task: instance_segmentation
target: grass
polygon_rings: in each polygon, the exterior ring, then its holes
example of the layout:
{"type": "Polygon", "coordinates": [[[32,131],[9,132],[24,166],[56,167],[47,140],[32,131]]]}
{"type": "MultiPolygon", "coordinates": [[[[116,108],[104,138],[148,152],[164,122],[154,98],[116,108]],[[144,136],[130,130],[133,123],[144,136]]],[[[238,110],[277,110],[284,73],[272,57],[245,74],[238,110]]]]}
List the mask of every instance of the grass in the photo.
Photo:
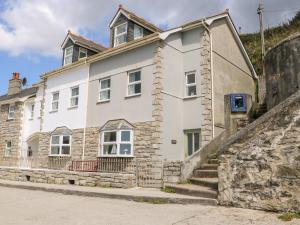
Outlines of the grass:
{"type": "Polygon", "coordinates": [[[177,184],[191,184],[191,181],[189,180],[181,180],[183,181],[178,181],[177,184]]]}
{"type": "Polygon", "coordinates": [[[279,219],[283,221],[290,221],[294,219],[300,219],[300,211],[296,212],[289,212],[279,215],[278,218],[279,219]]]}
{"type": "MultiPolygon", "coordinates": [[[[294,18],[290,21],[279,26],[271,28],[266,29],[265,32],[265,38],[266,50],[267,50],[273,47],[278,43],[289,36],[299,32],[300,28],[300,11],[299,11],[294,18]]],[[[262,73],[261,54],[261,44],[260,33],[253,33],[249,34],[241,34],[240,37],[247,51],[256,71],[258,75],[262,73]]]]}
{"type": "Polygon", "coordinates": [[[176,190],[172,188],[169,188],[165,187],[167,188],[162,188],[161,190],[162,192],[171,193],[176,193],[176,190]]]}

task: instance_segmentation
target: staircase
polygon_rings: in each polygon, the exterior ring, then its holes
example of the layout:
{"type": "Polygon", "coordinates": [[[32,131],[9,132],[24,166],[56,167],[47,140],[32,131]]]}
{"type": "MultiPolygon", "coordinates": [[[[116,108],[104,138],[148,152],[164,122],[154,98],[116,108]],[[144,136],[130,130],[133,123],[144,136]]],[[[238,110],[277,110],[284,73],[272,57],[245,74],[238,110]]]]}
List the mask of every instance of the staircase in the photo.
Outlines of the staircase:
{"type": "Polygon", "coordinates": [[[218,164],[218,160],[215,156],[213,157],[209,157],[207,163],[194,170],[193,176],[185,183],[171,184],[166,184],[165,187],[171,189],[173,189],[176,193],[180,194],[206,198],[207,202],[211,205],[217,205],[218,187],[218,170],[217,172],[218,164]]]}

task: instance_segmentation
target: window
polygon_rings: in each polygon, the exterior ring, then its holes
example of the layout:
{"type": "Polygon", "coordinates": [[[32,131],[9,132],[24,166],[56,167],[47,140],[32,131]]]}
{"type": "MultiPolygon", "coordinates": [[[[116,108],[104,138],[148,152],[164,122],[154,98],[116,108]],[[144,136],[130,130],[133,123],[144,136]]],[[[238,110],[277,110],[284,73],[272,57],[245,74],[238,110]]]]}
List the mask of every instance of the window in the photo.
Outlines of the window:
{"type": "Polygon", "coordinates": [[[111,82],[110,78],[108,79],[106,79],[100,80],[100,90],[99,101],[101,102],[105,101],[109,101],[110,99],[110,92],[111,82]]]}
{"type": "Polygon", "coordinates": [[[51,138],[51,154],[49,155],[70,155],[71,143],[71,136],[69,135],[53,135],[51,138]]]}
{"type": "Polygon", "coordinates": [[[6,143],[5,150],[5,155],[6,157],[11,156],[12,142],[11,141],[7,141],[6,143]]]}
{"type": "Polygon", "coordinates": [[[101,146],[101,156],[132,156],[133,154],[133,132],[130,130],[120,130],[118,131],[105,131],[102,133],[101,146]]]}
{"type": "Polygon", "coordinates": [[[231,94],[231,112],[247,112],[246,95],[247,94],[231,94]]]}
{"type": "Polygon", "coordinates": [[[76,87],[72,87],[71,90],[71,96],[70,103],[70,107],[77,107],[79,103],[79,88],[78,86],[76,87]]]}
{"type": "Polygon", "coordinates": [[[69,46],[71,47],[67,47],[64,52],[64,65],[67,65],[72,63],[73,51],[73,46],[69,46]]]}
{"type": "Polygon", "coordinates": [[[142,38],[143,36],[143,28],[135,24],[134,25],[134,39],[142,38]]]}
{"type": "Polygon", "coordinates": [[[114,28],[114,46],[117,46],[126,42],[127,34],[127,23],[126,23],[119,25],[114,28]]]}
{"type": "Polygon", "coordinates": [[[128,73],[128,91],[127,95],[130,96],[137,95],[141,94],[141,71],[133,71],[128,73]]]}
{"type": "Polygon", "coordinates": [[[87,57],[87,49],[83,48],[80,47],[79,50],[78,59],[85,58],[87,57]]]}
{"type": "Polygon", "coordinates": [[[188,97],[195,96],[197,95],[196,86],[196,79],[195,72],[188,72],[190,73],[186,73],[186,96],[188,97]]]}
{"type": "Polygon", "coordinates": [[[190,131],[187,131],[185,132],[187,145],[187,151],[189,157],[191,155],[200,149],[201,145],[201,134],[200,130],[194,130],[190,131]]]}
{"type": "Polygon", "coordinates": [[[52,110],[53,112],[58,111],[59,103],[59,92],[55,92],[53,93],[52,94],[52,110]]]}
{"type": "Polygon", "coordinates": [[[34,117],[34,110],[35,106],[36,105],[32,104],[29,106],[30,108],[29,107],[30,111],[30,119],[33,119],[34,117]]]}
{"type": "Polygon", "coordinates": [[[15,111],[16,109],[15,105],[9,105],[8,114],[8,118],[9,120],[14,119],[15,115],[15,111]]]}

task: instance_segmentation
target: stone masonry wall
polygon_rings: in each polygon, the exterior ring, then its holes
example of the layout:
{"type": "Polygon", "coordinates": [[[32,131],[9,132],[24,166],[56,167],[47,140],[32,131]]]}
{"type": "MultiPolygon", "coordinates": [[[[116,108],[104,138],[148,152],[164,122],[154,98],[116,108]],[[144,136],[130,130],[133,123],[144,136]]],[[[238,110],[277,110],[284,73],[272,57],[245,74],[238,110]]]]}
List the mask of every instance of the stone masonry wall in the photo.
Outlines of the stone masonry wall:
{"type": "Polygon", "coordinates": [[[163,165],[163,179],[165,183],[176,183],[180,181],[181,175],[181,171],[183,163],[182,161],[165,161],[163,165]]]}
{"type": "Polygon", "coordinates": [[[201,69],[200,73],[201,75],[201,88],[200,86],[201,94],[201,99],[202,115],[200,116],[202,124],[201,128],[202,140],[202,144],[203,146],[209,143],[212,139],[212,99],[211,100],[212,91],[211,86],[212,88],[211,79],[211,62],[210,53],[211,55],[210,48],[210,38],[208,33],[205,29],[201,38],[201,59],[200,63],[201,69]]]}
{"type": "Polygon", "coordinates": [[[70,181],[74,181],[74,185],[87,186],[99,186],[104,187],[127,188],[134,187],[136,184],[135,177],[133,174],[121,173],[91,173],[93,172],[86,173],[69,171],[40,169],[26,169],[10,168],[0,167],[0,179],[19,181],[29,181],[26,179],[30,179],[30,182],[40,183],[59,184],[70,184],[70,181]]]}
{"type": "Polygon", "coordinates": [[[14,105],[16,106],[14,119],[9,120],[8,117],[8,112],[9,104],[1,105],[0,118],[0,159],[1,165],[5,165],[5,163],[10,163],[8,164],[12,165],[12,163],[18,164],[16,159],[19,157],[20,153],[20,147],[21,123],[23,112],[23,103],[19,102],[14,105]],[[11,156],[7,157],[5,157],[5,151],[6,143],[7,141],[11,141],[12,145],[11,154],[11,156]],[[13,160],[14,162],[10,162],[13,160]]]}
{"type": "Polygon", "coordinates": [[[300,93],[299,91],[285,101],[278,105],[254,122],[231,137],[225,145],[219,150],[222,154],[220,158],[221,163],[218,169],[219,175],[219,201],[221,205],[231,205],[239,207],[277,211],[300,210],[300,93]]]}

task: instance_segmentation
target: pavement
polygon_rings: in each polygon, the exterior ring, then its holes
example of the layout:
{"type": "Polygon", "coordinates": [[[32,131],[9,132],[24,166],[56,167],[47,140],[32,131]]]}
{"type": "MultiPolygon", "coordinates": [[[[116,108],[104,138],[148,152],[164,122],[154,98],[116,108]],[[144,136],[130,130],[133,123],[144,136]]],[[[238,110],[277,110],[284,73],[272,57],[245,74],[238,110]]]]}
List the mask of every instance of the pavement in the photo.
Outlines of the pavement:
{"type": "Polygon", "coordinates": [[[294,220],[290,222],[283,222],[277,219],[277,214],[245,209],[218,207],[214,206],[205,206],[197,204],[153,204],[115,199],[102,198],[71,195],[34,190],[30,190],[15,188],[0,187],[0,224],[7,225],[298,225],[300,220],[294,220]]]}
{"type": "Polygon", "coordinates": [[[155,188],[142,188],[138,187],[126,189],[118,188],[89,187],[84,186],[70,185],[66,185],[48,184],[40,183],[26,182],[3,180],[0,179],[0,187],[7,187],[23,189],[32,190],[36,190],[48,192],[60,193],[70,195],[74,195],[92,197],[97,197],[113,199],[117,199],[130,200],[140,202],[172,203],[179,204],[192,204],[213,205],[217,205],[217,200],[190,196],[173,193],[167,193],[155,188]]]}

